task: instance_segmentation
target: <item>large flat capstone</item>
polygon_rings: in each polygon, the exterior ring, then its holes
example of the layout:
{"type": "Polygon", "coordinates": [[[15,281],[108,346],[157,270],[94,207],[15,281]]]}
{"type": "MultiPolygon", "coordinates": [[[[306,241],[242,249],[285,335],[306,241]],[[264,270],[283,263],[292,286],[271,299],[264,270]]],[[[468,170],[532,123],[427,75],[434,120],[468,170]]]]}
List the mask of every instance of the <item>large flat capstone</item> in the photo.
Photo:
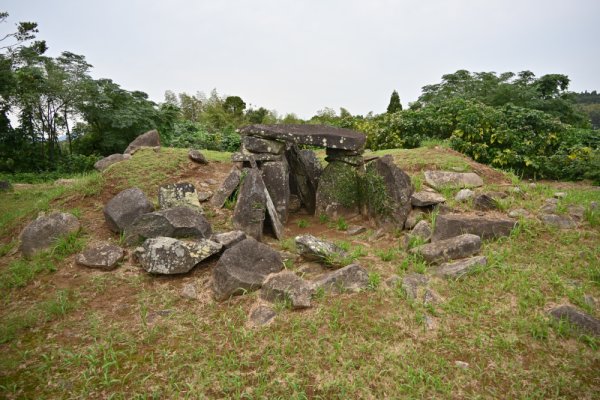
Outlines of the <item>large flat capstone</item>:
{"type": "Polygon", "coordinates": [[[432,242],[446,239],[468,233],[478,235],[484,240],[493,239],[509,235],[512,230],[517,224],[515,220],[508,218],[487,216],[483,216],[460,214],[445,214],[437,216],[434,232],[432,238],[432,242]]]}
{"type": "Polygon", "coordinates": [[[351,130],[329,126],[321,125],[289,124],[268,125],[259,124],[247,126],[239,130],[239,134],[253,136],[300,144],[310,145],[347,150],[363,150],[366,139],[365,135],[351,130]]]}

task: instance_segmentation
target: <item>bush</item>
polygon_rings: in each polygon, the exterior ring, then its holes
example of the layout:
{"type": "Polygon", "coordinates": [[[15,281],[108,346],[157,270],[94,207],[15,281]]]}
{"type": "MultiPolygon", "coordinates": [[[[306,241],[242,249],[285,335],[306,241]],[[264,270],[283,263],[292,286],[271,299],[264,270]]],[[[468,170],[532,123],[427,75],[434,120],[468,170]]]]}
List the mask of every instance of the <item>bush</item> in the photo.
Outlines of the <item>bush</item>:
{"type": "Polygon", "coordinates": [[[241,142],[240,135],[236,133],[233,127],[224,128],[221,132],[212,133],[207,130],[205,126],[199,123],[195,123],[190,121],[180,121],[175,125],[173,134],[170,141],[171,147],[204,149],[220,151],[238,151],[241,142]]]}

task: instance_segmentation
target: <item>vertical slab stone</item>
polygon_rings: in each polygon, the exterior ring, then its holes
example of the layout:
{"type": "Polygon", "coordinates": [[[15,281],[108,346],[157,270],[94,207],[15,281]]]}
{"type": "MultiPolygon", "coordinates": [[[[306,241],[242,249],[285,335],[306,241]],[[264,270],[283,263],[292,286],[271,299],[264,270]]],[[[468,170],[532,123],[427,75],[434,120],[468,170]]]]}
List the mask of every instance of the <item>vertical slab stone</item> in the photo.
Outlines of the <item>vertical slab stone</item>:
{"type": "Polygon", "coordinates": [[[359,214],[360,210],[360,190],[357,169],[353,166],[340,161],[333,161],[327,165],[320,179],[316,195],[316,200],[315,215],[327,215],[334,218],[343,215],[359,214]]]}
{"type": "Polygon", "coordinates": [[[254,168],[248,170],[242,181],[236,205],[234,210],[233,221],[234,229],[240,230],[244,232],[249,236],[259,241],[262,240],[263,229],[266,212],[266,195],[265,197],[266,188],[262,179],[262,175],[258,169],[254,168]]]}
{"type": "Polygon", "coordinates": [[[210,201],[211,205],[217,208],[222,208],[225,202],[231,195],[236,189],[239,185],[241,177],[241,171],[238,167],[233,167],[228,176],[217,191],[212,197],[210,201]]]}
{"type": "Polygon", "coordinates": [[[301,150],[296,146],[292,146],[286,153],[286,158],[289,164],[291,174],[290,183],[294,183],[294,188],[292,192],[297,193],[308,212],[314,213],[316,202],[316,193],[322,169],[319,161],[311,150],[301,150]]]}
{"type": "Polygon", "coordinates": [[[283,160],[278,162],[266,162],[262,164],[261,169],[263,180],[271,198],[280,220],[283,224],[287,221],[288,215],[288,207],[290,195],[289,172],[287,161],[283,160]]]}

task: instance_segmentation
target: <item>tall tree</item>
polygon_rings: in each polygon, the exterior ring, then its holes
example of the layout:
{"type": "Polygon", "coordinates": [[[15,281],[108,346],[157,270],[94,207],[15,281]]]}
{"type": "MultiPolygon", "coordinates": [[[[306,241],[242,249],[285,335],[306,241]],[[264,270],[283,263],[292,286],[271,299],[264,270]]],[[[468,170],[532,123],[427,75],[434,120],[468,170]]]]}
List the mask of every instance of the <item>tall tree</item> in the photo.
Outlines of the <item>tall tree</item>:
{"type": "Polygon", "coordinates": [[[402,110],[402,107],[398,93],[395,89],[390,97],[390,101],[389,104],[387,108],[387,113],[391,114],[402,110]]]}

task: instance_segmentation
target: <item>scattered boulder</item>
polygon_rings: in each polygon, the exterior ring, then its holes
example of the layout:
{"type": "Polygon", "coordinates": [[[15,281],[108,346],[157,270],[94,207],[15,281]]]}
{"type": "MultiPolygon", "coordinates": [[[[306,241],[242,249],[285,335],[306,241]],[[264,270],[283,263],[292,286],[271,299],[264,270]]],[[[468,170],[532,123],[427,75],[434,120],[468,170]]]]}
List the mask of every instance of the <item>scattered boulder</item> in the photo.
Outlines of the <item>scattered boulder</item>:
{"type": "Polygon", "coordinates": [[[101,172],[105,170],[110,166],[116,163],[121,162],[127,160],[131,158],[131,154],[113,154],[104,158],[103,158],[95,163],[94,166],[95,169],[101,172]]]}
{"type": "Polygon", "coordinates": [[[391,155],[387,155],[368,164],[367,172],[374,172],[383,178],[386,193],[389,199],[390,212],[385,212],[383,216],[380,209],[381,205],[373,203],[372,199],[367,199],[368,202],[369,214],[376,217],[379,223],[391,223],[396,227],[402,229],[411,210],[411,197],[414,190],[410,178],[406,173],[396,166],[391,155]]]}
{"type": "Polygon", "coordinates": [[[366,231],[366,227],[362,226],[355,225],[349,226],[345,233],[349,236],[355,236],[360,234],[366,231]]]}
{"type": "Polygon", "coordinates": [[[88,245],[81,253],[76,256],[76,263],[84,266],[106,270],[111,270],[117,267],[118,262],[122,260],[124,256],[124,252],[122,248],[107,242],[98,242],[88,245]]]}
{"type": "Polygon", "coordinates": [[[475,196],[473,200],[473,206],[475,209],[485,211],[499,209],[498,204],[496,199],[488,194],[480,194],[475,196]]]}
{"type": "Polygon", "coordinates": [[[124,153],[127,154],[133,154],[139,149],[143,147],[159,147],[161,146],[160,142],[160,138],[159,134],[157,130],[152,130],[140,135],[129,144],[124,153]]]}
{"type": "Polygon", "coordinates": [[[107,224],[110,230],[117,233],[122,231],[128,226],[135,221],[136,218],[143,214],[154,211],[153,205],[139,188],[131,188],[123,191],[118,194],[109,201],[103,209],[103,213],[107,224]]]}
{"type": "Polygon", "coordinates": [[[209,200],[213,195],[213,192],[209,190],[205,190],[203,191],[199,191],[198,194],[198,198],[199,202],[205,202],[209,200]]]}
{"type": "Polygon", "coordinates": [[[444,278],[459,278],[467,274],[475,268],[479,266],[483,266],[487,265],[487,258],[484,256],[477,256],[462,260],[460,260],[455,262],[445,263],[435,270],[435,275],[444,278]]]}
{"type": "Polygon", "coordinates": [[[266,153],[279,155],[284,152],[286,147],[285,142],[270,140],[252,136],[242,136],[242,145],[244,149],[253,153],[266,153]]]}
{"type": "Polygon", "coordinates": [[[29,258],[38,252],[46,249],[53,245],[59,238],[70,234],[79,231],[80,224],[78,220],[73,214],[56,212],[46,216],[42,216],[31,222],[25,227],[20,236],[20,244],[19,249],[25,257],[29,258]]]}
{"type": "Polygon", "coordinates": [[[544,204],[540,209],[541,212],[547,214],[553,214],[557,212],[558,208],[558,199],[550,198],[545,200],[544,204]]]}
{"type": "Polygon", "coordinates": [[[401,281],[401,279],[398,275],[394,274],[385,280],[384,282],[387,288],[392,289],[396,289],[401,281]]]}
{"type": "Polygon", "coordinates": [[[346,254],[343,249],[334,244],[334,243],[319,239],[311,235],[296,236],[295,241],[298,252],[307,260],[324,261],[329,262],[334,259],[345,256],[346,254]]]}
{"type": "Polygon", "coordinates": [[[236,167],[233,167],[228,176],[222,184],[218,191],[213,195],[211,199],[211,203],[214,207],[218,208],[222,208],[225,202],[234,192],[238,187],[240,183],[241,177],[241,170],[236,167]]]}
{"type": "Polygon", "coordinates": [[[11,191],[13,190],[13,188],[12,184],[8,181],[0,181],[0,192],[11,191]]]}
{"type": "Polygon", "coordinates": [[[425,261],[432,264],[441,263],[451,260],[468,257],[478,253],[481,247],[481,239],[479,236],[471,234],[465,234],[448,239],[434,242],[416,247],[410,250],[410,253],[421,255],[425,261]]]}
{"type": "Polygon", "coordinates": [[[413,229],[419,221],[423,219],[425,215],[425,214],[422,210],[413,208],[410,212],[405,222],[404,227],[406,229],[413,229]]]}
{"type": "Polygon", "coordinates": [[[125,240],[127,244],[132,245],[146,239],[162,236],[176,238],[209,238],[212,234],[212,228],[210,224],[206,219],[199,211],[186,207],[181,206],[177,207],[141,215],[131,224],[124,229],[125,240]]]}
{"type": "Polygon", "coordinates": [[[421,191],[419,192],[415,192],[411,197],[411,204],[416,207],[425,207],[435,205],[442,203],[446,201],[445,197],[440,194],[436,192],[426,191],[421,191]]]}
{"type": "Polygon", "coordinates": [[[260,171],[254,168],[249,170],[244,178],[240,188],[233,216],[233,227],[237,230],[243,231],[249,236],[259,241],[262,240],[264,222],[266,214],[267,200],[265,195],[266,189],[260,171]]]}
{"type": "Polygon", "coordinates": [[[360,213],[361,200],[359,196],[359,182],[356,168],[346,163],[339,161],[332,161],[325,168],[320,178],[316,194],[315,215],[325,215],[335,218],[342,215],[354,215],[360,213]]]}
{"type": "Polygon", "coordinates": [[[190,160],[196,163],[204,165],[208,164],[208,160],[206,158],[203,153],[202,153],[198,150],[193,149],[189,149],[188,156],[190,160]]]}
{"type": "Polygon", "coordinates": [[[584,219],[585,211],[585,207],[584,207],[580,205],[573,204],[568,206],[567,207],[567,212],[570,217],[576,221],[581,221],[584,219]]]}
{"type": "Polygon", "coordinates": [[[424,241],[428,241],[430,239],[432,232],[431,226],[429,222],[421,219],[413,229],[411,232],[411,235],[423,239],[424,241]]]}
{"type": "Polygon", "coordinates": [[[232,247],[246,238],[246,234],[242,231],[236,230],[238,231],[232,231],[213,235],[211,239],[212,240],[223,245],[223,247],[227,249],[232,247]]]}
{"type": "Polygon", "coordinates": [[[484,240],[492,239],[504,236],[508,236],[518,222],[513,219],[502,217],[482,216],[459,214],[445,214],[437,216],[434,232],[432,236],[432,242],[446,239],[466,233],[474,234],[480,237],[484,240]]]}
{"type": "Polygon", "coordinates": [[[463,202],[468,200],[474,196],[475,192],[469,189],[461,189],[455,196],[455,200],[459,202],[463,202]]]}
{"type": "Polygon", "coordinates": [[[554,195],[555,198],[559,199],[563,199],[567,197],[567,193],[565,192],[555,192],[554,195]]]}
{"type": "Polygon", "coordinates": [[[412,273],[403,277],[402,282],[402,288],[406,294],[407,298],[413,300],[417,299],[419,296],[419,292],[421,288],[425,288],[429,282],[429,278],[425,275],[416,273],[412,273]]]}
{"type": "Polygon", "coordinates": [[[261,298],[271,302],[280,301],[289,301],[294,309],[307,308],[311,306],[311,296],[313,292],[312,285],[292,272],[285,270],[276,274],[272,274],[267,277],[262,286],[261,293],[261,298]]]}
{"type": "Polygon", "coordinates": [[[199,239],[194,242],[185,242],[177,239],[166,237],[157,237],[155,238],[147,239],[142,245],[135,250],[135,255],[142,266],[147,272],[155,274],[163,274],[168,275],[186,273],[204,260],[220,251],[223,246],[207,239],[199,239]]]}
{"type": "Polygon", "coordinates": [[[280,254],[268,246],[257,241],[250,237],[226,250],[221,257],[213,270],[213,291],[215,299],[219,301],[225,300],[232,296],[241,294],[259,289],[268,275],[274,273],[281,271],[283,268],[283,262],[280,254]]]}
{"type": "Polygon", "coordinates": [[[515,209],[510,211],[508,214],[509,217],[514,218],[525,218],[530,216],[529,212],[526,210],[522,208],[518,208],[520,209],[515,209]]]}
{"type": "Polygon", "coordinates": [[[579,328],[595,336],[600,336],[600,320],[570,305],[561,305],[554,308],[549,311],[550,316],[558,320],[565,320],[579,328]]]}
{"type": "Polygon", "coordinates": [[[255,328],[269,325],[273,322],[277,314],[273,308],[262,304],[258,304],[251,309],[249,314],[248,321],[248,327],[255,328]]]}
{"type": "Polygon", "coordinates": [[[259,124],[247,126],[239,130],[240,135],[252,136],[299,144],[310,145],[334,148],[345,150],[361,151],[364,147],[366,140],[365,135],[351,130],[323,125],[297,124],[286,124],[268,125],[259,124]]]}
{"type": "Polygon", "coordinates": [[[158,199],[160,208],[165,209],[183,206],[190,207],[194,209],[202,211],[202,207],[199,202],[197,191],[193,184],[185,182],[183,183],[179,183],[163,185],[159,188],[158,199]]]}
{"type": "Polygon", "coordinates": [[[437,190],[444,188],[468,188],[479,187],[483,185],[483,181],[477,174],[470,172],[466,173],[443,171],[426,171],[424,172],[426,183],[430,186],[437,190]]]}
{"type": "Polygon", "coordinates": [[[285,160],[281,161],[271,162],[266,162],[261,165],[262,178],[271,198],[280,221],[284,224],[287,220],[288,216],[288,207],[290,196],[289,171],[287,162],[285,160]]]}
{"type": "Polygon", "coordinates": [[[196,287],[194,284],[186,283],[188,284],[184,284],[181,292],[181,296],[188,299],[193,300],[197,300],[198,296],[197,289],[196,291],[196,287]]]}
{"type": "Polygon", "coordinates": [[[540,218],[543,223],[547,226],[554,227],[560,229],[573,229],[577,227],[576,222],[569,216],[564,215],[548,214],[543,214],[540,218]]]}
{"type": "Polygon", "coordinates": [[[369,275],[366,269],[358,264],[351,264],[349,265],[334,271],[326,275],[313,283],[314,290],[318,290],[322,289],[326,292],[330,292],[359,291],[368,287],[369,283],[369,275]]]}

